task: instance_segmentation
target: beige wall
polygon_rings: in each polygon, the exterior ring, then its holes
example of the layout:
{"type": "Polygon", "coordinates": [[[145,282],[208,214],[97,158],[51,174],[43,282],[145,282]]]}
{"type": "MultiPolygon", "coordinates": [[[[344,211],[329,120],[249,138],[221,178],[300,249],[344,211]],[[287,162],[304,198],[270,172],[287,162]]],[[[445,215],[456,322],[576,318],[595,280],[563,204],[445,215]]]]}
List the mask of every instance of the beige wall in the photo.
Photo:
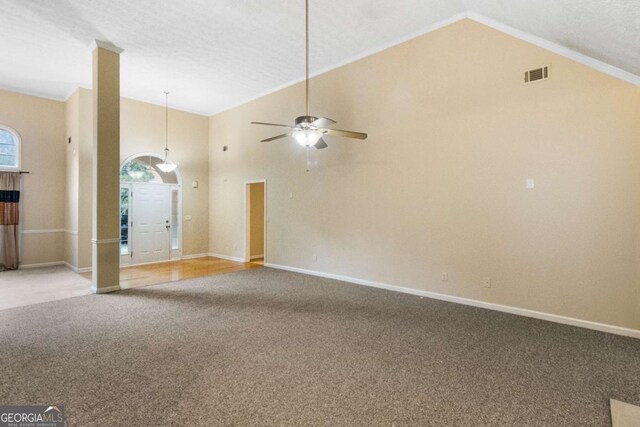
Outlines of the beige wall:
{"type": "Polygon", "coordinates": [[[289,123],[304,110],[304,90],[301,83],[210,118],[211,252],[242,258],[244,181],[265,178],[269,181],[267,257],[269,262],[479,300],[631,328],[640,329],[640,89],[467,19],[312,79],[312,114],[337,119],[339,128],[369,132],[367,142],[328,138],[329,149],[311,152],[317,166],[305,173],[305,150],[288,140],[260,144],[259,139],[277,134],[277,129],[249,125],[252,120],[289,123]],[[523,85],[523,71],[551,63],[551,80],[523,85]],[[533,177],[536,188],[527,191],[524,181],[533,177]],[[484,277],[491,277],[491,289],[481,285],[484,277]],[[449,273],[449,282],[439,281],[443,270],[449,273]]]}
{"type": "MultiPolygon", "coordinates": [[[[206,117],[171,109],[169,116],[169,137],[172,160],[178,163],[183,182],[183,216],[191,216],[191,221],[183,221],[183,256],[208,253],[209,206],[208,187],[208,121],[206,117]],[[198,181],[198,188],[193,188],[192,181],[198,181]]],[[[164,107],[124,98],[121,98],[121,162],[137,153],[163,153],[165,142],[165,112],[164,107]]],[[[92,137],[92,91],[80,88],[77,93],[80,99],[80,169],[79,233],[78,237],[79,257],[78,268],[87,268],[91,266],[91,217],[92,137]]]]}
{"type": "MultiPolygon", "coordinates": [[[[12,127],[21,135],[23,142],[23,169],[31,171],[24,179],[22,226],[26,233],[22,235],[23,242],[22,264],[35,264],[64,261],[73,266],[83,269],[91,267],[91,250],[92,226],[91,211],[92,189],[92,144],[93,138],[92,91],[80,88],[66,102],[61,102],[0,90],[0,123],[12,127]]],[[[179,162],[183,180],[183,215],[190,215],[192,220],[183,222],[183,255],[203,254],[208,252],[209,204],[208,175],[208,118],[176,110],[170,110],[170,146],[173,160],[179,162]],[[199,181],[199,189],[191,188],[194,180],[199,181]]],[[[152,152],[161,154],[164,147],[164,107],[123,98],[121,102],[121,160],[140,152],[152,152]]]]}
{"type": "Polygon", "coordinates": [[[79,143],[78,168],[79,174],[78,197],[78,231],[77,235],[78,243],[78,264],[74,266],[80,269],[87,269],[91,268],[92,262],[92,247],[91,240],[93,236],[92,229],[92,202],[93,160],[93,99],[91,90],[81,89],[77,91],[79,99],[79,143]]]}
{"type": "MultiPolygon", "coordinates": [[[[208,177],[209,173],[208,154],[208,117],[171,109],[169,115],[169,144],[171,159],[179,165],[179,171],[182,177],[183,199],[183,217],[191,216],[191,221],[183,221],[183,255],[208,254],[209,202],[208,177]],[[198,181],[198,188],[193,188],[193,181],[198,181]]],[[[147,152],[163,154],[165,143],[165,111],[163,107],[123,98],[121,106],[121,156],[123,160],[136,153],[147,152]]]]}
{"type": "Polygon", "coordinates": [[[264,183],[255,183],[249,185],[249,201],[250,213],[249,217],[250,221],[250,257],[264,256],[264,183]]]}
{"type": "Polygon", "coordinates": [[[66,188],[65,211],[65,250],[64,261],[72,266],[78,266],[78,211],[79,173],[79,155],[80,123],[79,119],[80,103],[80,99],[79,92],[76,91],[66,102],[66,134],[67,138],[66,151],[66,188]]]}
{"type": "Polygon", "coordinates": [[[0,123],[16,130],[22,139],[22,169],[32,173],[23,176],[22,206],[21,217],[22,229],[21,264],[28,264],[54,262],[62,260],[65,243],[65,180],[65,103],[1,90],[0,91],[0,123]]]}

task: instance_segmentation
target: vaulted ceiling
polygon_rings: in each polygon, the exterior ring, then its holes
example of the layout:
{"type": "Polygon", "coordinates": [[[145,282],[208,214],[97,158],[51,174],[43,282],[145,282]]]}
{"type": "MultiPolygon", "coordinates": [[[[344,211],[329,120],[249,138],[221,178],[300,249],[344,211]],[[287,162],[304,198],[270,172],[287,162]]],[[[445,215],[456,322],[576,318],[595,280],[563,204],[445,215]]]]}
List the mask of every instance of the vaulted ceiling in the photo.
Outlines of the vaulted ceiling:
{"type": "MultiPolygon", "coordinates": [[[[123,96],[162,104],[164,89],[172,92],[171,100],[173,107],[208,115],[218,112],[300,79],[304,74],[304,0],[134,0],[0,0],[0,88],[64,100],[78,86],[91,87],[91,42],[96,39],[110,42],[123,49],[121,83],[123,96]]],[[[465,15],[487,18],[603,62],[634,77],[640,76],[640,0],[311,0],[311,73],[331,68],[418,34],[435,25],[453,21],[465,15]]]]}

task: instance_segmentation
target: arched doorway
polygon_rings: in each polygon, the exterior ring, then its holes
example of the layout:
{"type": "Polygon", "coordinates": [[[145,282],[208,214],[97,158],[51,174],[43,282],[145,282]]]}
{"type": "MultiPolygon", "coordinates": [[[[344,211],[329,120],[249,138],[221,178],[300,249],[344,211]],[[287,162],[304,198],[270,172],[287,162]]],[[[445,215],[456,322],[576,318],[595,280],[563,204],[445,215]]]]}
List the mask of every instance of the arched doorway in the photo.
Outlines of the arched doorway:
{"type": "Polygon", "coordinates": [[[157,165],[164,161],[159,155],[150,153],[139,153],[128,158],[121,164],[120,177],[121,245],[120,265],[136,265],[163,262],[182,258],[182,235],[181,224],[182,208],[181,177],[178,169],[167,173],[160,170],[157,165]]]}

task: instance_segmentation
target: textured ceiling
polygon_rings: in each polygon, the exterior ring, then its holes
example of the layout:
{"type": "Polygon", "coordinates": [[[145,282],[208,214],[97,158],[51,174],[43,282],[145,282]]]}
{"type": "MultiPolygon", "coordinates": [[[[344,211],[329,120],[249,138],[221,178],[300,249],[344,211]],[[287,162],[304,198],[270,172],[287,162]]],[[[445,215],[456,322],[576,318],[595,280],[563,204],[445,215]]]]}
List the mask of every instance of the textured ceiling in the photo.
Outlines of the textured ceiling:
{"type": "MultiPolygon", "coordinates": [[[[109,41],[123,49],[121,83],[123,96],[163,104],[163,90],[170,90],[172,107],[204,114],[212,114],[299,79],[304,76],[304,0],[0,0],[0,87],[64,100],[77,86],[91,86],[91,56],[89,46],[94,39],[109,41]]],[[[311,72],[329,68],[417,33],[429,26],[468,11],[477,13],[582,53],[637,75],[640,69],[640,0],[441,0],[311,0],[311,72]]]]}
{"type": "Polygon", "coordinates": [[[529,33],[640,76],[640,0],[467,0],[463,0],[467,9],[498,21],[522,31],[529,33]]]}

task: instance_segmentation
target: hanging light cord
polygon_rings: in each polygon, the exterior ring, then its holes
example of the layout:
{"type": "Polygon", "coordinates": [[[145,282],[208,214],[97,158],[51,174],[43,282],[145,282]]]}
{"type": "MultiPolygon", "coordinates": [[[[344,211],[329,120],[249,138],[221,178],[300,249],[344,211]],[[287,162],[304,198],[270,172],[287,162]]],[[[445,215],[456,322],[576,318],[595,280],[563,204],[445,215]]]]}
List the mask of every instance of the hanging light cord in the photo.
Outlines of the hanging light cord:
{"type": "Polygon", "coordinates": [[[309,116],[309,0],[306,0],[305,5],[305,15],[306,21],[305,25],[306,29],[306,48],[305,46],[306,52],[306,115],[309,116]]]}
{"type": "Polygon", "coordinates": [[[165,94],[165,162],[167,161],[169,149],[168,146],[168,98],[169,92],[164,92],[165,94]]]}

